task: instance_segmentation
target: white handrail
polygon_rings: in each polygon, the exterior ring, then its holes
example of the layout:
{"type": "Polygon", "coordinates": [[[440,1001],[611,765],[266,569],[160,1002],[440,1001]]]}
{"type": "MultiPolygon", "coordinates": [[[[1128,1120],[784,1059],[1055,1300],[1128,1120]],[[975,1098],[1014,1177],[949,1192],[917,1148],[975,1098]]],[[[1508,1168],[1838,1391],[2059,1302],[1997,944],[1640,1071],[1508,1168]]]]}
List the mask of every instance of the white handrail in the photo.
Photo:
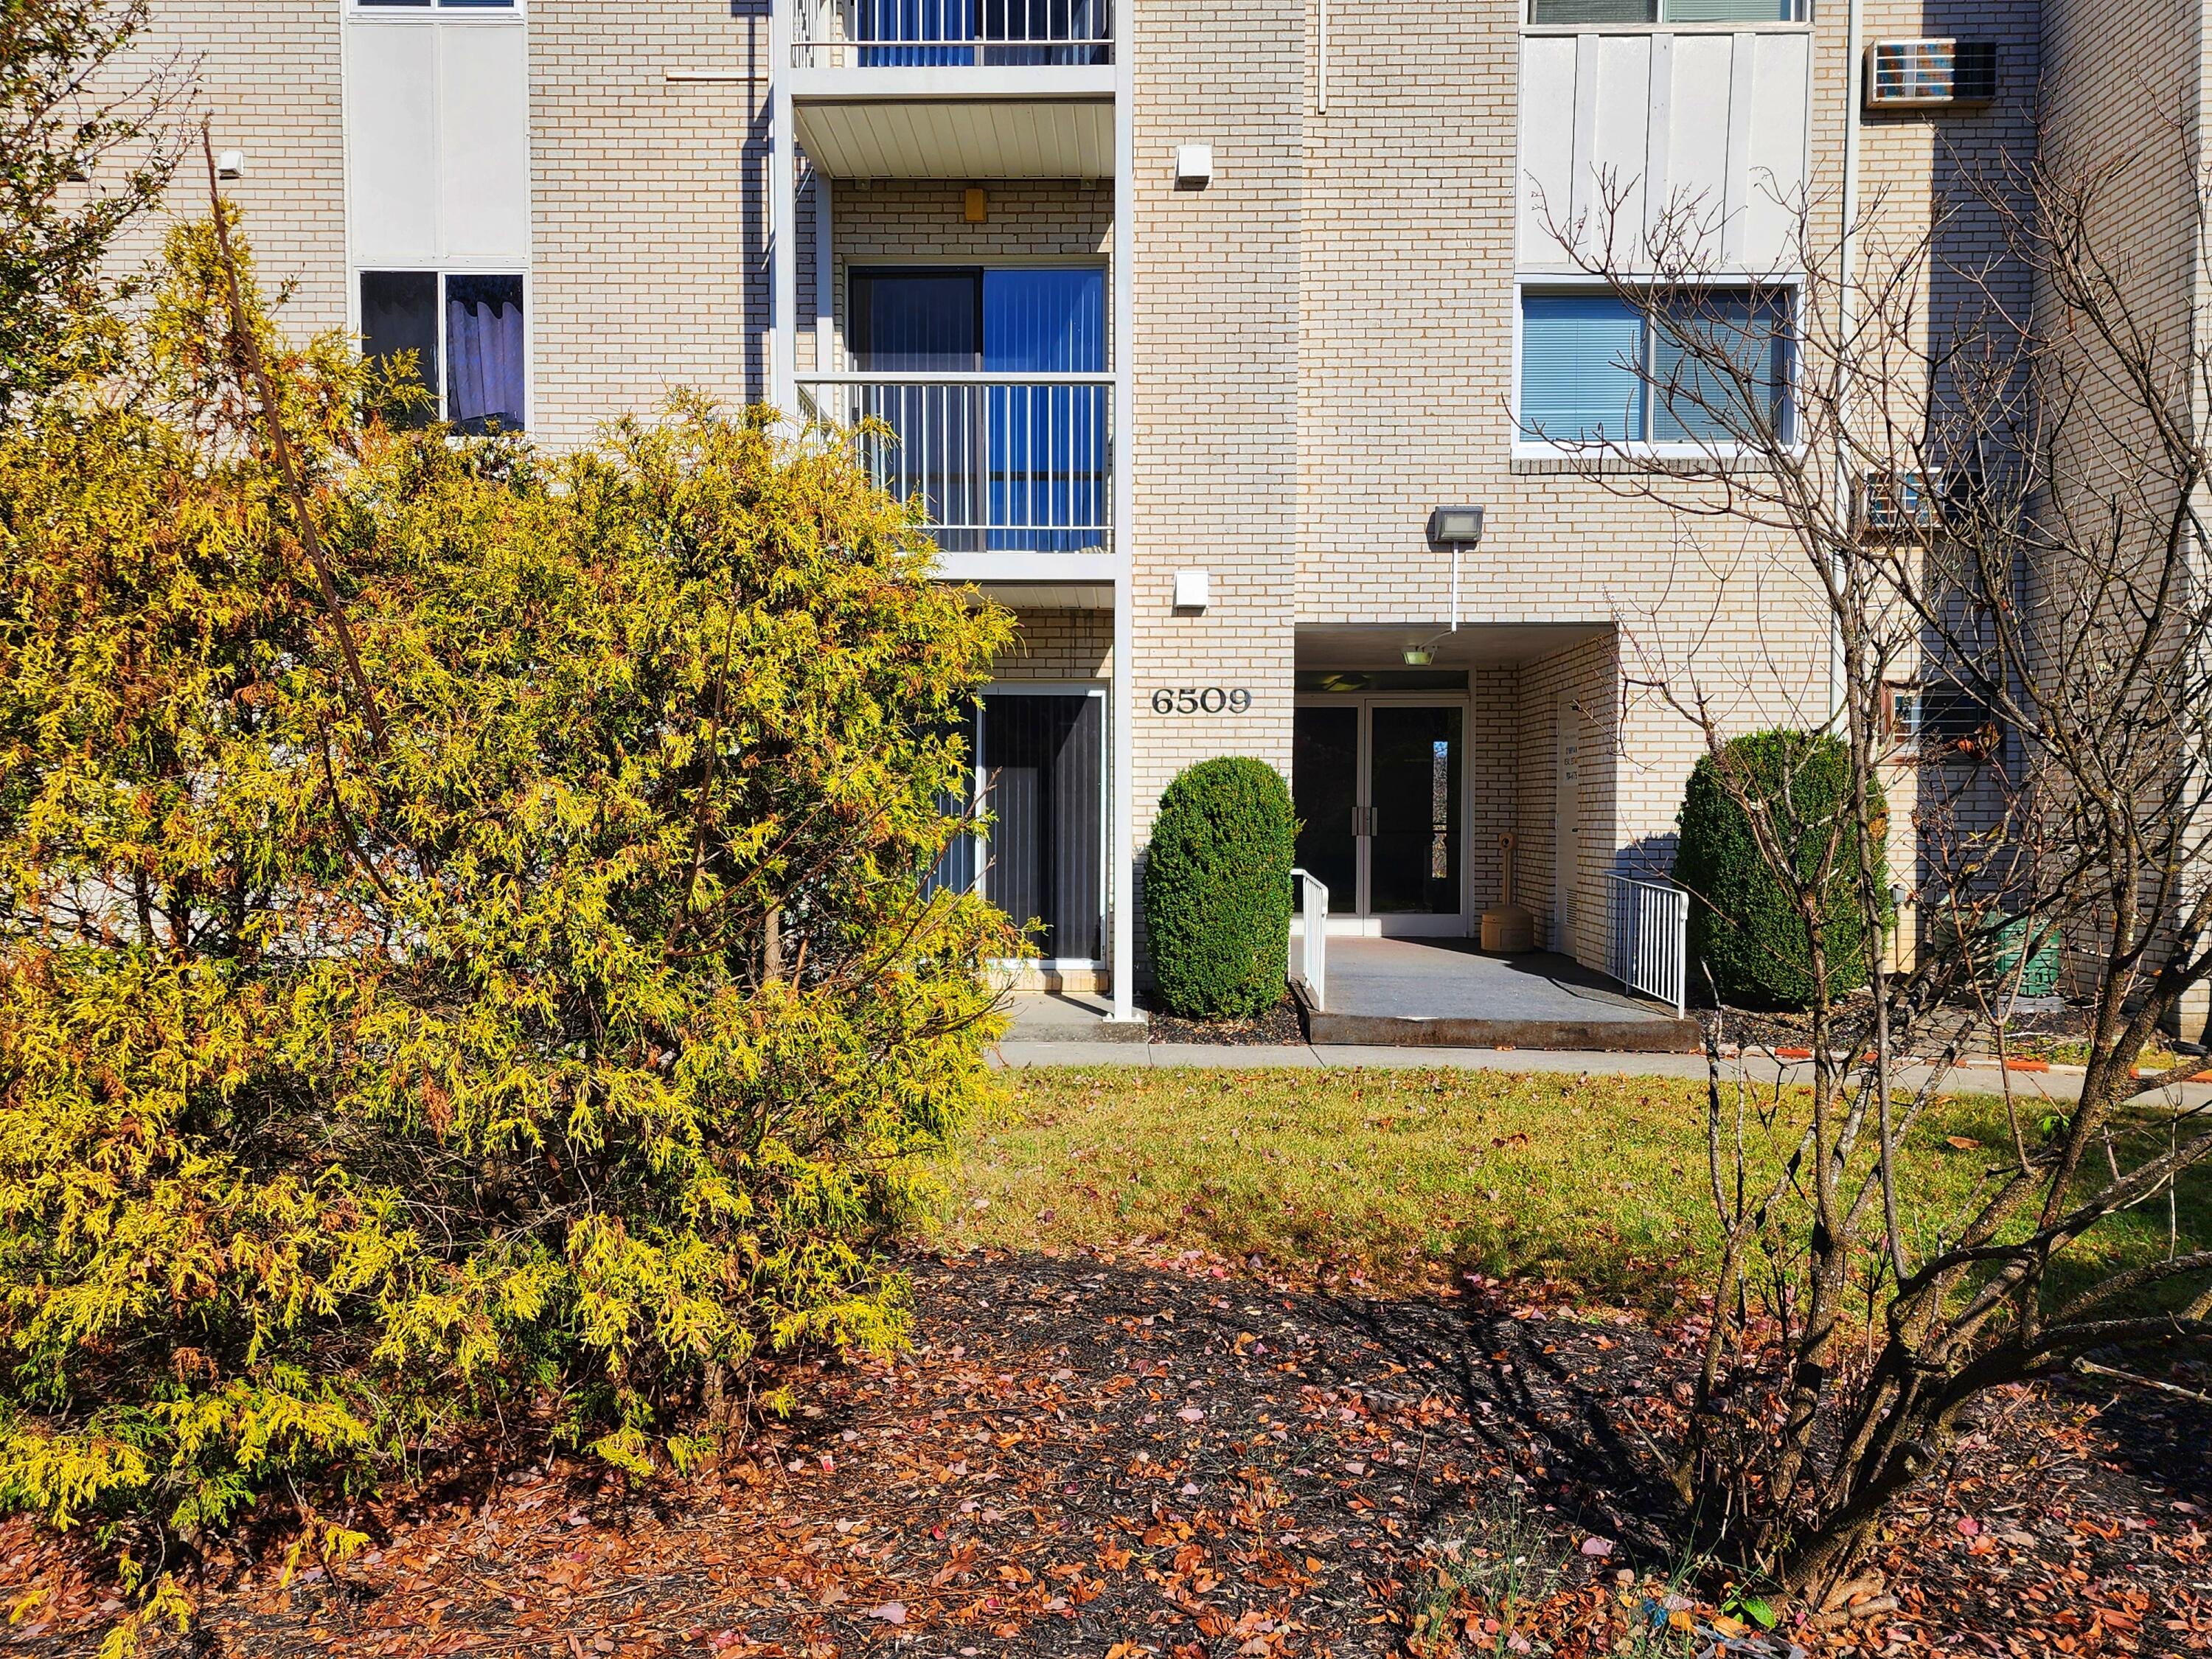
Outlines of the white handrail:
{"type": "Polygon", "coordinates": [[[1612,880],[1611,975],[1631,989],[1671,1005],[1679,1018],[1686,1012],[1688,972],[1687,922],[1690,895],[1676,884],[1615,875],[1612,880]]]}
{"type": "Polygon", "coordinates": [[[797,377],[800,386],[1112,386],[1115,377],[1112,372],[1002,373],[997,372],[884,371],[857,371],[832,373],[802,373],[797,377]]]}
{"type": "Polygon", "coordinates": [[[1110,64],[1115,42],[1111,15],[1103,0],[799,0],[793,15],[793,67],[907,67],[1110,64]]]}
{"type": "Polygon", "coordinates": [[[1327,919],[1329,901],[1328,888],[1302,868],[1293,867],[1291,872],[1293,880],[1300,884],[1300,929],[1299,954],[1290,958],[1291,977],[1304,981],[1312,1009],[1320,1010],[1325,1007],[1327,919]]]}

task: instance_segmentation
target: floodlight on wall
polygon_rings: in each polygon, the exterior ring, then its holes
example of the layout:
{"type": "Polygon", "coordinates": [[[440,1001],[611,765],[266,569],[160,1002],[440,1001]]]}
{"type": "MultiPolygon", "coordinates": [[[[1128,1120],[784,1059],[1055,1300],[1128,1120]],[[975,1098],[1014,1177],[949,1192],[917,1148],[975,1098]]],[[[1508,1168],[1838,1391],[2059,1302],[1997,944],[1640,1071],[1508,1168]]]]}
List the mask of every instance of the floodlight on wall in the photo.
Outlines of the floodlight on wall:
{"type": "Polygon", "coordinates": [[[1481,505],[1452,505],[1433,507],[1428,521],[1428,539],[1438,545],[1472,545],[1480,543],[1483,533],[1485,510],[1481,505]]]}
{"type": "Polygon", "coordinates": [[[243,149],[227,149],[218,153],[216,159],[216,170],[219,179],[236,179],[243,177],[246,167],[246,156],[243,149]]]}
{"type": "Polygon", "coordinates": [[[1176,182],[1179,187],[1202,188],[1210,182],[1213,171],[1213,152],[1211,143],[1184,143],[1177,146],[1176,155],[1176,182]]]}
{"type": "Polygon", "coordinates": [[[1479,544],[1483,535],[1485,508],[1480,504],[1439,505],[1432,509],[1426,529],[1431,544],[1450,548],[1452,556],[1450,586],[1450,631],[1455,632],[1458,625],[1461,581],[1460,556],[1462,549],[1479,544]]]}

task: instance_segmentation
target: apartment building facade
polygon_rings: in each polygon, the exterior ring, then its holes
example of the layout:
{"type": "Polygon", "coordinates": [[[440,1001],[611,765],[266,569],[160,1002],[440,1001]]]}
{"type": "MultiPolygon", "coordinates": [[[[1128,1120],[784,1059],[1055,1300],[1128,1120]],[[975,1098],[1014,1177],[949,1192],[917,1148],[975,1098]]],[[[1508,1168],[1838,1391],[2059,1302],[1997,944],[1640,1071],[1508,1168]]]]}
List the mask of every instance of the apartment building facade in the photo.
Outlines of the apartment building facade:
{"type": "MultiPolygon", "coordinates": [[[[1144,0],[156,0],[155,49],[191,57],[266,280],[292,283],[289,326],[354,330],[369,350],[416,349],[446,416],[578,445],[613,415],[652,412],[673,386],[896,431],[870,452],[887,483],[928,501],[947,579],[975,582],[1018,614],[1022,635],[981,706],[975,749],[997,825],[953,870],[1042,927],[1047,970],[1129,1005],[1143,969],[1135,892],[1151,811],[1176,772],[1213,754],[1255,755],[1291,781],[1304,866],[1328,884],[1333,928],[1465,937],[1498,895],[1506,835],[1542,942],[1604,969],[1614,878],[1667,868],[1683,785],[1702,740],[1677,703],[1696,696],[1734,726],[1819,723],[1831,707],[1831,639],[1819,598],[1781,550],[1608,488],[1558,438],[1601,428],[1661,454],[1702,436],[1620,380],[1621,356],[1647,350],[1633,316],[1579,270],[1563,228],[1652,222],[1669,201],[1705,204],[1722,284],[1751,316],[1788,316],[1801,202],[1827,245],[1869,191],[1902,216],[1922,212],[1961,156],[2030,145],[2046,19],[2094,9],[2036,0],[1249,0],[1199,9],[1144,0]],[[1929,36],[1994,46],[1995,94],[1950,106],[1868,112],[1869,45],[1929,36]]],[[[2202,3],[2175,7],[2201,58],[2202,3]]]]}

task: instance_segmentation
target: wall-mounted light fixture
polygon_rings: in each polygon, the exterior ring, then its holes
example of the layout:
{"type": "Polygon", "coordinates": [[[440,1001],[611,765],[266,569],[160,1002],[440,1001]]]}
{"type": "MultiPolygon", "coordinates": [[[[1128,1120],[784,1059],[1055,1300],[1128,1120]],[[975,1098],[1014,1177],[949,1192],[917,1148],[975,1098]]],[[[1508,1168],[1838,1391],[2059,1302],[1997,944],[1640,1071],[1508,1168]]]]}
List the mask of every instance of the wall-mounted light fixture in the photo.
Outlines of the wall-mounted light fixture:
{"type": "Polygon", "coordinates": [[[246,166],[245,152],[240,149],[227,149],[218,153],[216,159],[216,169],[219,178],[226,179],[237,179],[244,175],[246,166]]]}
{"type": "Polygon", "coordinates": [[[1460,550],[1480,543],[1483,534],[1485,510],[1480,504],[1441,505],[1432,509],[1426,530],[1431,544],[1450,548],[1452,558],[1450,582],[1450,631],[1456,632],[1459,618],[1461,580],[1460,550]]]}
{"type": "Polygon", "coordinates": [[[1176,610],[1204,610],[1210,605],[1210,574],[1206,568],[1177,570],[1174,575],[1173,604],[1176,610]]]}
{"type": "Polygon", "coordinates": [[[1480,543],[1483,533],[1485,510],[1481,505],[1438,506],[1432,510],[1428,521],[1428,539],[1438,545],[1471,545],[1480,543]]]}
{"type": "Polygon", "coordinates": [[[963,216],[965,222],[973,224],[987,222],[988,219],[988,198],[984,189],[978,187],[968,187],[963,191],[963,216]]]}
{"type": "Polygon", "coordinates": [[[1211,143],[1184,143],[1177,146],[1176,155],[1176,182],[1179,187],[1202,188],[1210,182],[1213,170],[1213,154],[1211,143]]]}
{"type": "Polygon", "coordinates": [[[1434,652],[1429,646],[1425,644],[1406,647],[1401,654],[1405,665],[1410,668],[1426,668],[1434,662],[1434,652]]]}

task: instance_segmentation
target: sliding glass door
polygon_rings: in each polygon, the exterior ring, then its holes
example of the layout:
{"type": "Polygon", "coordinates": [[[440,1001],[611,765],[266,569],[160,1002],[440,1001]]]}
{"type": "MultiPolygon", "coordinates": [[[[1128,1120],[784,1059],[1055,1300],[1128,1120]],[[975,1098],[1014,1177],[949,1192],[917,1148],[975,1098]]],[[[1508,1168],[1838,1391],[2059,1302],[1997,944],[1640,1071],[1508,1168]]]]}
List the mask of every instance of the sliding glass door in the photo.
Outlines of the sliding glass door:
{"type": "Polygon", "coordinates": [[[1109,386],[1062,378],[1106,374],[1104,270],[1097,266],[978,268],[940,267],[855,269],[850,278],[849,337],[855,372],[902,377],[861,387],[857,416],[882,421],[894,440],[869,448],[872,468],[884,488],[902,497],[921,495],[939,545],[947,551],[1081,551],[1100,546],[1109,514],[1109,386]]]}
{"type": "Polygon", "coordinates": [[[974,793],[969,800],[944,802],[947,812],[968,811],[990,820],[978,835],[957,840],[932,878],[933,884],[964,889],[975,887],[1017,923],[1033,924],[1031,938],[1047,963],[1094,963],[1103,956],[1104,831],[1104,699],[1101,693],[987,692],[969,728],[974,793]]]}

